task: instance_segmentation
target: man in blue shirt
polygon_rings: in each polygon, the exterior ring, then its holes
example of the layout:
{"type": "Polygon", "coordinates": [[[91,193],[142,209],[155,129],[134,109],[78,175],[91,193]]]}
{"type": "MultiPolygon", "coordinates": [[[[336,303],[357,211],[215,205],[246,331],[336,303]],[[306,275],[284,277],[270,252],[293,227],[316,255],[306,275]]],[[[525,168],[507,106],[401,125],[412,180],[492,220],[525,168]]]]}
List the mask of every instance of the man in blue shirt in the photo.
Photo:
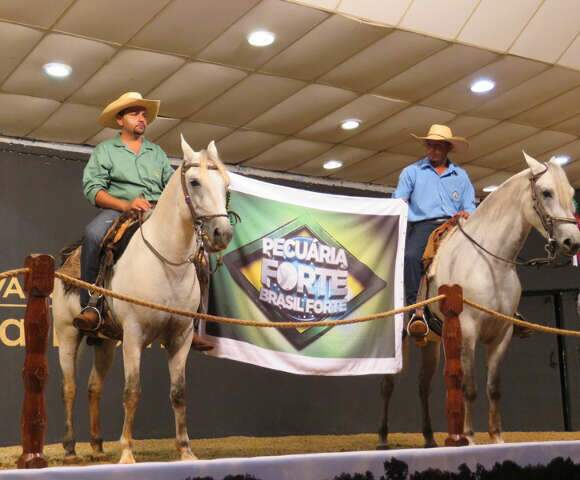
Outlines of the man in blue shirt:
{"type": "MultiPolygon", "coordinates": [[[[397,188],[392,197],[402,199],[408,203],[409,209],[404,272],[406,305],[416,303],[417,295],[423,271],[421,260],[429,237],[433,230],[453,216],[468,218],[470,212],[475,210],[475,192],[467,173],[448,159],[448,153],[468,149],[468,141],[461,137],[454,137],[450,128],[443,125],[432,125],[426,137],[412,136],[424,144],[427,155],[418,161],[406,167],[401,173],[397,188]]],[[[422,309],[416,309],[407,326],[407,333],[416,338],[425,338],[430,329],[424,320],[422,309]]]]}

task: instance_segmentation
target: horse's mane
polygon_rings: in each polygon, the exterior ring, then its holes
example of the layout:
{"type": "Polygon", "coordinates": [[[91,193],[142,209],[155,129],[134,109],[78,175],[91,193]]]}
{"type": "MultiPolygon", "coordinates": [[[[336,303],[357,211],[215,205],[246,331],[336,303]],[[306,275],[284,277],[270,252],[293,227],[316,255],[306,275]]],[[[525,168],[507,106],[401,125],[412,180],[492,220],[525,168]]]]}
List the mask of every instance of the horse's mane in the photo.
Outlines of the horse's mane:
{"type": "Polygon", "coordinates": [[[573,197],[570,194],[570,188],[571,186],[563,168],[555,162],[549,161],[547,164],[554,179],[556,193],[560,204],[568,211],[574,211],[572,200],[573,197]]]}
{"type": "Polygon", "coordinates": [[[208,176],[208,172],[210,168],[215,169],[219,172],[223,179],[226,185],[229,185],[230,181],[229,175],[222,161],[218,158],[214,158],[210,156],[207,150],[204,149],[198,153],[199,157],[199,161],[200,177],[203,180],[207,180],[208,176]]]}

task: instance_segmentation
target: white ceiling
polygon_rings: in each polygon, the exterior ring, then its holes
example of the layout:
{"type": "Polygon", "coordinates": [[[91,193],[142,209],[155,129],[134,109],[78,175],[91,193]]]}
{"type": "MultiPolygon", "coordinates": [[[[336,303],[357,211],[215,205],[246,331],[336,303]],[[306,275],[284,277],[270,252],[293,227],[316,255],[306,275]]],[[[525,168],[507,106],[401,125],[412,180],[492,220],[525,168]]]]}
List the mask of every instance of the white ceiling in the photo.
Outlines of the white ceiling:
{"type": "Polygon", "coordinates": [[[93,145],[114,133],[100,128],[96,120],[103,106],[130,89],[161,100],[161,117],[148,129],[148,137],[161,145],[170,155],[179,156],[179,132],[198,149],[215,139],[225,162],[272,170],[394,186],[400,170],[423,154],[421,145],[409,138],[408,132],[424,133],[431,123],[446,123],[471,141],[469,153],[453,158],[467,169],[477,188],[499,182],[523,168],[522,149],[543,160],[554,154],[568,154],[574,160],[565,168],[575,186],[580,187],[580,22],[575,0],[389,0],[389,8],[375,0],[300,0],[340,14],[280,0],[148,0],[137,5],[116,0],[1,0],[0,5],[0,42],[6,46],[0,53],[0,135],[93,145]],[[271,47],[255,48],[246,43],[247,33],[263,27],[278,35],[271,47]],[[43,74],[42,65],[55,60],[72,65],[72,76],[56,80],[43,74]],[[498,87],[487,95],[475,95],[468,90],[472,80],[484,76],[494,78],[498,87]],[[362,127],[352,131],[340,130],[339,121],[351,117],[362,119],[362,127]],[[344,168],[330,172],[321,167],[327,159],[342,159],[344,168]],[[347,18],[345,14],[395,26],[391,28],[347,18]]]}

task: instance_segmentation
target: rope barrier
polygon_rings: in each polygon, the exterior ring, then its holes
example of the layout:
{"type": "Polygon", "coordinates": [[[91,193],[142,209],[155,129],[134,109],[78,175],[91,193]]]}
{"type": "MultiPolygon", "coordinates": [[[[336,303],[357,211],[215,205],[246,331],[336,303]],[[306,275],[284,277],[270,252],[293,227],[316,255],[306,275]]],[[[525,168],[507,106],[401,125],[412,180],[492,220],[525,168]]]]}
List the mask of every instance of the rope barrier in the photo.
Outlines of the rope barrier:
{"type": "MultiPolygon", "coordinates": [[[[282,328],[286,329],[318,326],[325,327],[361,323],[388,317],[407,312],[439,301],[445,298],[445,295],[439,295],[415,304],[375,314],[348,319],[331,321],[293,322],[269,322],[269,323],[218,316],[174,308],[150,302],[114,292],[83,281],[59,272],[55,272],[55,277],[66,283],[82,288],[86,288],[92,292],[144,307],[182,316],[201,319],[206,321],[233,325],[250,326],[265,328],[282,328]]],[[[559,335],[580,337],[580,331],[556,328],[537,324],[519,319],[500,313],[476,303],[464,297],[463,302],[471,307],[484,312],[499,319],[536,331],[559,335]]],[[[20,268],[0,273],[0,279],[7,278],[30,272],[30,268],[20,268]]]]}
{"type": "Polygon", "coordinates": [[[468,299],[464,298],[462,299],[465,304],[489,314],[495,317],[529,329],[545,333],[549,333],[559,335],[580,337],[580,331],[561,329],[553,327],[550,327],[529,322],[505,315],[478,304],[468,299]]]}
{"type": "Polygon", "coordinates": [[[446,295],[440,295],[413,305],[365,316],[349,319],[330,321],[294,322],[262,322],[224,317],[178,309],[150,302],[114,292],[88,283],[55,271],[55,276],[61,280],[81,288],[85,288],[95,293],[111,297],[123,301],[169,313],[192,318],[197,318],[211,322],[235,325],[260,327],[265,328],[282,328],[287,329],[294,328],[313,327],[317,326],[326,327],[359,323],[371,321],[410,311],[423,306],[442,300],[446,295]]]}

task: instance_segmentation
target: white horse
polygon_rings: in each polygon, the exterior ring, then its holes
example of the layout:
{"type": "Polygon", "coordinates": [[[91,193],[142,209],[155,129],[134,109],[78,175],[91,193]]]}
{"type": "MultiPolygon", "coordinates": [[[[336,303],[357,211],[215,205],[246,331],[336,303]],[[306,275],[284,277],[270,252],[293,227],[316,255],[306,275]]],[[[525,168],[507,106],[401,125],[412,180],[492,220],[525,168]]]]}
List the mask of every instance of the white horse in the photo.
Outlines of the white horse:
{"type": "MultiPolygon", "coordinates": [[[[192,258],[198,250],[202,240],[209,251],[219,251],[227,246],[232,236],[232,230],[226,210],[226,200],[229,178],[212,141],[206,150],[195,152],[182,137],[184,161],[171,178],[149,219],[143,225],[143,236],[135,234],[115,267],[109,287],[114,291],[176,308],[197,311],[200,300],[200,287],[195,267],[190,261],[176,267],[162,260],[145,243],[143,237],[165,258],[175,263],[192,258]]],[[[124,396],[124,422],[120,441],[122,449],[120,463],[134,463],[133,448],[133,421],[140,394],[140,364],[143,348],[158,338],[167,349],[170,377],[170,398],[175,417],[177,447],[183,460],[196,458],[190,448],[186,419],[185,382],[185,367],[192,340],[194,327],[192,318],[177,316],[108,298],[108,303],[116,319],[121,323],[123,331],[123,354],[125,381],[124,396]]],[[[66,412],[64,445],[66,458],[76,457],[73,423],[73,407],[76,391],[75,375],[76,357],[82,336],[72,323],[74,317],[80,310],[78,291],[66,293],[62,283],[56,280],[52,303],[55,327],[59,342],[59,357],[63,378],[63,395],[66,412]]],[[[94,362],[88,385],[91,445],[96,454],[102,454],[99,405],[104,379],[112,363],[116,341],[106,340],[95,347],[94,362]]]]}
{"type": "MultiPolygon", "coordinates": [[[[578,251],[580,244],[580,234],[574,218],[573,196],[574,192],[562,168],[552,160],[544,165],[524,153],[529,168],[510,178],[484,200],[463,226],[463,232],[456,229],[444,240],[429,272],[430,281],[427,297],[437,296],[439,286],[457,284],[462,287],[464,297],[504,314],[513,315],[520,301],[521,285],[516,272],[516,259],[533,226],[546,238],[550,258],[558,250],[569,257],[578,251]]],[[[487,356],[487,395],[489,402],[488,432],[494,442],[503,443],[499,403],[500,397],[499,366],[513,334],[513,324],[493,317],[465,305],[460,317],[462,337],[461,361],[463,372],[463,393],[465,404],[464,432],[470,444],[474,444],[473,405],[477,395],[474,372],[474,353],[477,340],[485,344],[487,356]]],[[[429,408],[431,381],[439,362],[440,340],[430,336],[430,342],[422,349],[422,359],[419,380],[419,389],[422,411],[423,434],[426,448],[436,446],[432,429],[429,408]]],[[[394,387],[393,375],[386,375],[383,380],[382,389],[384,404],[379,432],[380,448],[387,447],[389,401],[394,387]]],[[[440,319],[444,318],[435,303],[429,308],[440,319]]]]}

